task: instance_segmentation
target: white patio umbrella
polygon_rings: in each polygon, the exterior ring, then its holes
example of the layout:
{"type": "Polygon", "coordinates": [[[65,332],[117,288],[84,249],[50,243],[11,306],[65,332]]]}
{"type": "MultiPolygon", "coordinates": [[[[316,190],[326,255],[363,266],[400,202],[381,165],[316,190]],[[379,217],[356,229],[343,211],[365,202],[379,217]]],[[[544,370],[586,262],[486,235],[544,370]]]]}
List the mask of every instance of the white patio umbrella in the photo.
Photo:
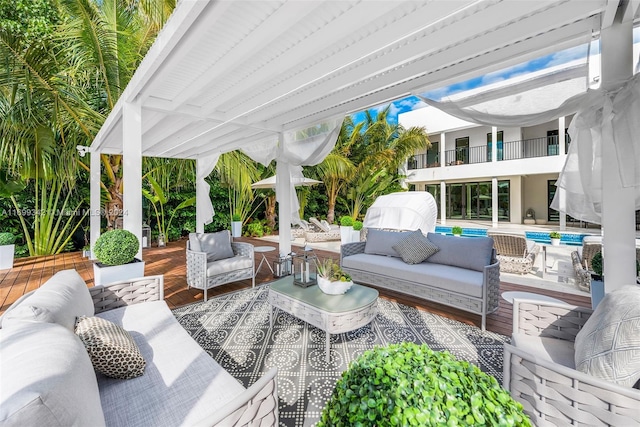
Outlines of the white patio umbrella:
{"type": "MultiPolygon", "coordinates": [[[[251,185],[252,188],[257,189],[265,189],[269,188],[274,189],[276,185],[276,175],[270,177],[256,182],[251,185]]],[[[310,186],[322,183],[322,181],[317,180],[304,177],[301,178],[293,177],[291,182],[296,186],[310,186]]]]}

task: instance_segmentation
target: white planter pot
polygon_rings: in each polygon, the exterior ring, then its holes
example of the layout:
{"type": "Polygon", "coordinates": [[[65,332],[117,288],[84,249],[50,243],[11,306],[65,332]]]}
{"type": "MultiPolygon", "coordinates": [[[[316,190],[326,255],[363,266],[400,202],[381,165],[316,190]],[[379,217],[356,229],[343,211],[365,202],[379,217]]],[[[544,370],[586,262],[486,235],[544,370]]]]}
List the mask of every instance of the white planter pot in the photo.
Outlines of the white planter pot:
{"type": "Polygon", "coordinates": [[[12,245],[4,245],[0,246],[0,270],[9,269],[13,268],[15,245],[11,244],[12,245]]]}
{"type": "Polygon", "coordinates": [[[359,242],[360,240],[360,234],[361,230],[353,230],[352,233],[351,242],[359,242]]]}
{"type": "Polygon", "coordinates": [[[592,279],[591,283],[590,288],[592,303],[592,309],[594,310],[600,302],[604,297],[605,291],[604,286],[604,282],[600,280],[594,280],[592,279]]]}
{"type": "Polygon", "coordinates": [[[559,246],[560,244],[560,240],[562,239],[556,238],[551,238],[551,245],[554,246],[559,246]]]}
{"type": "Polygon", "coordinates": [[[341,244],[344,244],[351,243],[352,239],[353,231],[353,227],[351,226],[340,226],[341,238],[341,244]]]}
{"type": "Polygon", "coordinates": [[[231,226],[231,233],[233,238],[241,237],[242,233],[242,222],[240,221],[232,221],[231,226]]]}
{"type": "Polygon", "coordinates": [[[94,282],[95,286],[142,277],[144,276],[144,270],[145,262],[136,259],[136,261],[128,264],[113,266],[106,266],[96,262],[93,264],[94,272],[94,282]]]}
{"type": "Polygon", "coordinates": [[[338,281],[329,281],[328,279],[321,277],[317,277],[317,283],[322,292],[326,294],[333,295],[340,295],[345,293],[353,286],[353,281],[344,282],[338,281]]]}

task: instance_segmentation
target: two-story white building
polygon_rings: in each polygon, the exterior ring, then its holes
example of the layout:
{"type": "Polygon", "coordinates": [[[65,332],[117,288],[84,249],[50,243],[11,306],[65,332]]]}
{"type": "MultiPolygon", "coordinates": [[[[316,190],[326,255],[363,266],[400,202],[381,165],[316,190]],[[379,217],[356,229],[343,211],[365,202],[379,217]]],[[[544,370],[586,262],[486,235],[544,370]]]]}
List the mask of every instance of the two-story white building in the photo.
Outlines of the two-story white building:
{"type": "MultiPolygon", "coordinates": [[[[417,153],[407,162],[407,182],[417,191],[428,191],[433,194],[439,206],[439,218],[443,224],[449,219],[489,221],[495,227],[501,222],[518,223],[535,221],[539,224],[571,225],[573,219],[560,214],[549,207],[557,189],[555,182],[564,165],[570,141],[567,131],[573,116],[562,117],[530,127],[504,127],[479,125],[456,118],[434,107],[430,106],[400,114],[398,120],[403,127],[422,126],[426,128],[431,142],[431,149],[417,153]]],[[[485,103],[503,96],[506,90],[517,92],[522,89],[541,88],[564,80],[570,82],[585,67],[584,62],[544,70],[458,94],[450,98],[468,99],[476,103],[485,103]]],[[[590,88],[598,84],[598,71],[589,70],[586,77],[590,88]]]]}

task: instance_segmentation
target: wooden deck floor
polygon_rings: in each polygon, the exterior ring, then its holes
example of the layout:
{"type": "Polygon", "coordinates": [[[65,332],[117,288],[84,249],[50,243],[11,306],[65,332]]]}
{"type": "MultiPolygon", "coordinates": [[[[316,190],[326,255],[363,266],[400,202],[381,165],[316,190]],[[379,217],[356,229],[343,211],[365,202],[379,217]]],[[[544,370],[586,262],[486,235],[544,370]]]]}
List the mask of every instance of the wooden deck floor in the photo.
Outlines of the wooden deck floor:
{"type": "MultiPolygon", "coordinates": [[[[25,293],[37,288],[56,272],[65,269],[76,269],[90,287],[94,285],[92,261],[82,257],[80,251],[53,256],[22,258],[15,261],[13,270],[0,270],[0,315],[16,300],[25,293]]],[[[166,248],[151,248],[143,250],[143,256],[146,262],[145,271],[146,275],[165,274],[165,298],[170,308],[175,308],[203,300],[203,292],[195,289],[187,289],[185,274],[185,251],[186,241],[171,242],[166,248]]],[[[382,289],[378,289],[383,297],[470,324],[480,325],[480,316],[417,298],[407,296],[382,289]]],[[[511,304],[501,298],[499,310],[487,317],[487,330],[510,336],[512,327],[512,316],[511,304]]],[[[501,282],[501,291],[525,291],[548,295],[576,305],[590,306],[590,299],[587,297],[501,282]]],[[[220,286],[208,291],[210,297],[252,286],[250,279],[220,286]]],[[[272,281],[273,277],[268,267],[264,264],[256,278],[256,285],[272,281]]],[[[277,246],[277,244],[249,238],[239,239],[258,246],[277,246]]],[[[331,257],[338,260],[339,254],[327,251],[314,250],[320,258],[331,257]]],[[[270,263],[277,257],[277,250],[265,254],[270,263]]],[[[256,265],[263,255],[257,254],[256,265]]]]}

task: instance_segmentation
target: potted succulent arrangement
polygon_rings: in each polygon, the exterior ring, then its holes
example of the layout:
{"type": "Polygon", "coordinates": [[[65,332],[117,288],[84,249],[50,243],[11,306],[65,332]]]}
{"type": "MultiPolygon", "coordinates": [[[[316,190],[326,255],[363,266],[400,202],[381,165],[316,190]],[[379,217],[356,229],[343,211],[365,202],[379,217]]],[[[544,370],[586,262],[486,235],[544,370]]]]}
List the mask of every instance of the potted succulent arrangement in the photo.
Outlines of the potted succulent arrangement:
{"type": "Polygon", "coordinates": [[[605,291],[604,287],[603,268],[603,259],[602,252],[598,251],[600,252],[595,253],[591,260],[591,279],[590,290],[592,302],[592,309],[596,310],[595,309],[599,302],[603,299],[605,291]]]}
{"type": "Polygon", "coordinates": [[[404,342],[366,351],[357,359],[352,362],[337,383],[332,395],[322,412],[318,427],[370,425],[400,426],[411,425],[421,426],[434,425],[479,425],[532,426],[531,422],[524,412],[521,404],[513,399],[494,377],[483,372],[476,366],[464,361],[459,361],[449,353],[433,351],[427,345],[404,342]]]}
{"type": "Polygon", "coordinates": [[[552,246],[558,246],[560,245],[561,235],[560,233],[556,231],[553,231],[549,233],[549,237],[551,241],[552,246]]]}
{"type": "Polygon", "coordinates": [[[463,231],[462,227],[458,226],[453,226],[451,231],[454,236],[459,237],[462,235],[463,231]]]}
{"type": "Polygon", "coordinates": [[[14,255],[15,251],[15,243],[16,237],[12,233],[6,232],[0,232],[0,270],[13,268],[14,255]]]}
{"type": "Polygon", "coordinates": [[[353,221],[353,229],[351,242],[357,242],[361,241],[361,231],[363,227],[363,223],[360,221],[355,220],[357,221],[353,221]]]}
{"type": "Polygon", "coordinates": [[[94,282],[96,286],[110,283],[144,276],[144,268],[145,262],[135,257],[139,249],[139,240],[135,235],[127,230],[121,229],[117,229],[106,232],[99,237],[93,249],[94,254],[98,261],[94,263],[94,282]]]}
{"type": "Polygon", "coordinates": [[[342,216],[340,220],[341,244],[351,243],[352,239],[353,229],[353,223],[354,221],[352,217],[348,216],[342,216]]]}
{"type": "Polygon", "coordinates": [[[317,283],[322,292],[331,295],[338,295],[346,293],[352,286],[353,282],[349,274],[343,271],[338,264],[328,257],[326,260],[318,262],[316,267],[317,273],[317,283]]]}
{"type": "Polygon", "coordinates": [[[242,233],[242,218],[240,214],[236,213],[234,213],[233,215],[232,213],[231,229],[231,233],[233,238],[241,237],[242,233]]]}

